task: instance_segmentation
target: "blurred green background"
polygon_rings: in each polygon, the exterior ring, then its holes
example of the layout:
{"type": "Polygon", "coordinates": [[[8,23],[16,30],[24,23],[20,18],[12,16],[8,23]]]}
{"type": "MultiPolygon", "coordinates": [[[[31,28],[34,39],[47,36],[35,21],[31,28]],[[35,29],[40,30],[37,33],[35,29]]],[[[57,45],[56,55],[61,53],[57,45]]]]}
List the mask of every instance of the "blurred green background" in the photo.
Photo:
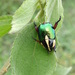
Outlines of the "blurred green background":
{"type": "MultiPolygon", "coordinates": [[[[64,9],[64,21],[62,26],[60,30],[58,31],[57,36],[59,42],[59,46],[58,46],[57,50],[56,54],[57,52],[58,61],[59,61],[58,63],[62,65],[67,66],[67,67],[72,66],[72,70],[71,71],[68,75],[75,75],[75,50],[74,52],[75,46],[75,35],[74,33],[75,27],[74,23],[75,25],[75,16],[74,18],[75,10],[75,0],[62,0],[63,5],[64,9]]],[[[15,38],[15,34],[11,35],[10,34],[6,34],[6,35],[0,38],[0,69],[1,69],[5,62],[6,62],[10,55],[12,45],[15,38]]],[[[0,16],[5,15],[13,15],[16,10],[17,9],[18,9],[21,4],[22,4],[23,0],[0,0],[0,16]]],[[[9,71],[4,75],[11,75],[11,69],[9,69],[9,71]]]]}

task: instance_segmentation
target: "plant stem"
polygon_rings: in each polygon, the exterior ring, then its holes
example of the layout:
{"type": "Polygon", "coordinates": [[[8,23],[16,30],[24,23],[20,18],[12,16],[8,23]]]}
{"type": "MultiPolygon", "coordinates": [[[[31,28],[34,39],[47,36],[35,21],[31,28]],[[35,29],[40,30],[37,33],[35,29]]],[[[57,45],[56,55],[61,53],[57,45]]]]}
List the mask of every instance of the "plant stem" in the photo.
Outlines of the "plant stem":
{"type": "Polygon", "coordinates": [[[4,75],[10,67],[10,58],[9,58],[0,71],[0,75],[4,75]]]}
{"type": "Polygon", "coordinates": [[[43,10],[43,6],[40,0],[38,0],[41,8],[41,10],[43,10]]]}
{"type": "Polygon", "coordinates": [[[33,20],[34,22],[36,19],[36,22],[42,22],[42,19],[44,22],[43,18],[44,19],[43,15],[44,17],[44,9],[46,4],[46,0],[45,3],[42,4],[41,0],[38,0],[40,6],[40,10],[39,11],[33,20]],[[41,20],[39,20],[40,18],[41,20]]]}

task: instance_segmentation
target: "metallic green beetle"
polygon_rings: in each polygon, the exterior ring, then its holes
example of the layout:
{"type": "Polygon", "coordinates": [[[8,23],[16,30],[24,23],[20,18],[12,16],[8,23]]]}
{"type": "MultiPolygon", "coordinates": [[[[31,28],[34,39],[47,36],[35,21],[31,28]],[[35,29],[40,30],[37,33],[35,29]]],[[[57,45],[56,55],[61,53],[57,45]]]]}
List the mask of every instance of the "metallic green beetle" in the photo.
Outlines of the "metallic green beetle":
{"type": "Polygon", "coordinates": [[[54,26],[52,26],[52,24],[48,22],[40,24],[37,28],[37,26],[34,21],[35,29],[36,30],[38,34],[39,40],[38,40],[34,38],[33,39],[43,45],[49,52],[53,50],[56,52],[55,48],[56,50],[56,40],[55,42],[56,39],[55,30],[57,26],[59,21],[61,20],[61,15],[59,19],[57,22],[56,22],[54,26]]]}

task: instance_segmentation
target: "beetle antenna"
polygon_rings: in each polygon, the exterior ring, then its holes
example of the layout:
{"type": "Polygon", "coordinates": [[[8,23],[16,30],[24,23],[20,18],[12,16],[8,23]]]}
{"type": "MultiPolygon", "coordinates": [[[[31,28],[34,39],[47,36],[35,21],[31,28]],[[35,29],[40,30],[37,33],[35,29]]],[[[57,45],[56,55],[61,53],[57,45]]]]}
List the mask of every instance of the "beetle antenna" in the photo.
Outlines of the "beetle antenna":
{"type": "Polygon", "coordinates": [[[34,40],[40,44],[42,43],[40,41],[36,39],[32,36],[33,40],[34,40]]]}
{"type": "Polygon", "coordinates": [[[57,26],[59,21],[61,20],[61,15],[59,19],[57,22],[56,22],[53,28],[54,29],[56,29],[57,26]]]}
{"type": "Polygon", "coordinates": [[[56,47],[55,45],[54,50],[56,53],[56,49],[55,51],[56,47]]]}

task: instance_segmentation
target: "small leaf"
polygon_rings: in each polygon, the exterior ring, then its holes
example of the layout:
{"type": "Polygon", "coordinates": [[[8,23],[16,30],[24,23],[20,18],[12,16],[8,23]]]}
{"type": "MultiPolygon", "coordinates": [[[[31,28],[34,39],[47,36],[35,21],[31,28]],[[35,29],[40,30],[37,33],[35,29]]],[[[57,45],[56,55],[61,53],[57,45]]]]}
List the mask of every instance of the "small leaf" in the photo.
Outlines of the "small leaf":
{"type": "Polygon", "coordinates": [[[45,20],[47,22],[51,22],[54,26],[55,23],[59,18],[61,15],[61,20],[58,25],[56,31],[61,27],[63,20],[63,11],[62,0],[48,0],[46,1],[45,14],[46,15],[45,20]]]}
{"type": "Polygon", "coordinates": [[[32,39],[32,36],[36,38],[37,33],[36,32],[33,24],[30,24],[28,25],[20,32],[16,38],[16,39],[13,46],[11,56],[11,64],[13,71],[14,73],[15,71],[15,75],[52,75],[53,71],[55,70],[56,64],[56,58],[53,50],[51,53],[47,53],[49,52],[44,48],[43,47],[42,45],[41,45],[37,42],[32,39]]]}
{"type": "Polygon", "coordinates": [[[57,64],[57,66],[55,72],[54,71],[53,75],[66,75],[71,71],[72,67],[67,68],[57,64]]]}
{"type": "Polygon", "coordinates": [[[11,26],[12,16],[1,16],[0,19],[0,37],[4,35],[9,32],[9,31],[11,28],[11,26]]]}
{"type": "Polygon", "coordinates": [[[39,0],[25,0],[21,6],[15,13],[13,17],[12,26],[12,28],[10,32],[11,33],[17,32],[22,29],[26,24],[27,26],[27,24],[31,19],[35,11],[37,6],[37,1],[39,0]]]}

